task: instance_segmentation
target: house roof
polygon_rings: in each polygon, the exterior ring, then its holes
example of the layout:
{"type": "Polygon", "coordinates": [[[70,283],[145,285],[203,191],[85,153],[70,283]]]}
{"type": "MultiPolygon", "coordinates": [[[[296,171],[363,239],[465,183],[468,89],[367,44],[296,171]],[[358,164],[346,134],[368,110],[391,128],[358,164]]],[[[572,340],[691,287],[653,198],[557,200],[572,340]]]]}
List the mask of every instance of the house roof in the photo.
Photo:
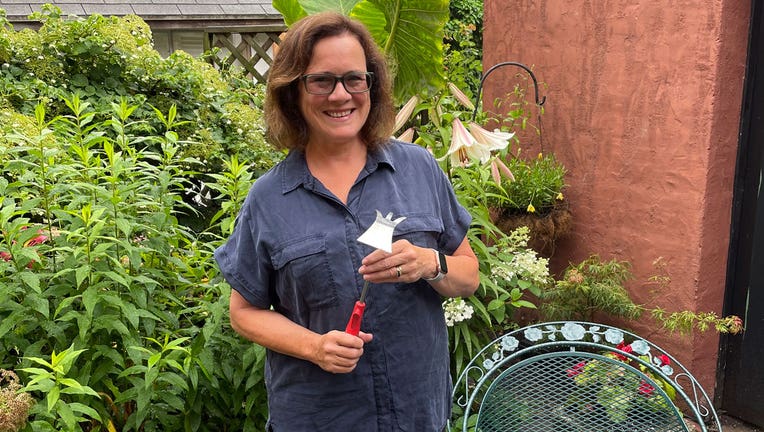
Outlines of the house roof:
{"type": "Polygon", "coordinates": [[[8,19],[13,23],[31,23],[27,17],[34,11],[40,11],[42,6],[47,3],[52,4],[60,8],[65,15],[85,16],[95,14],[106,16],[120,16],[134,14],[139,16],[152,26],[167,28],[195,28],[226,25],[272,24],[283,23],[282,15],[272,6],[271,0],[185,0],[179,1],[157,0],[137,0],[129,1],[107,0],[87,0],[83,1],[65,0],[39,0],[31,2],[23,2],[19,0],[0,0],[0,9],[5,9],[8,19]]]}

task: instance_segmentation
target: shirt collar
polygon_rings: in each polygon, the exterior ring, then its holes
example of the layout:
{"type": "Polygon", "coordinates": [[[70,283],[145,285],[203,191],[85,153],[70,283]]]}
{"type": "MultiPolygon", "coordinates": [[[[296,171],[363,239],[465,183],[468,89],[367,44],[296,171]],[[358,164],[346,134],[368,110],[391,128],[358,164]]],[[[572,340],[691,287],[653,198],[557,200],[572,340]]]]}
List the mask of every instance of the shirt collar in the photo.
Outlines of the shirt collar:
{"type": "MultiPolygon", "coordinates": [[[[302,185],[309,190],[313,190],[315,185],[315,178],[311,175],[306,163],[304,152],[300,151],[290,151],[286,157],[282,164],[282,193],[285,194],[297,188],[302,185]]],[[[386,144],[367,154],[367,161],[361,176],[364,177],[374,172],[382,166],[388,166],[395,172],[395,165],[391,153],[390,145],[386,144]]]]}

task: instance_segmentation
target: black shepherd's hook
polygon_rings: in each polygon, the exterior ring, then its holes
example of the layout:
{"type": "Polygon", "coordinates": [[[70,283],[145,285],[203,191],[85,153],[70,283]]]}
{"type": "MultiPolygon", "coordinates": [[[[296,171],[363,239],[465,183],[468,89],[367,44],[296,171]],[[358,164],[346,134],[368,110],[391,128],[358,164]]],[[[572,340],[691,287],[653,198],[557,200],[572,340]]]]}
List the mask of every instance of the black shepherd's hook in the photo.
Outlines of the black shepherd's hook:
{"type": "Polygon", "coordinates": [[[472,118],[473,122],[476,118],[484,82],[490,73],[500,67],[507,66],[517,66],[525,70],[530,76],[533,82],[535,93],[536,106],[541,107],[545,102],[547,96],[543,96],[540,100],[538,85],[536,78],[532,71],[528,67],[523,64],[515,62],[501,62],[488,69],[482,77],[480,83],[476,99],[475,107],[472,118]]]}

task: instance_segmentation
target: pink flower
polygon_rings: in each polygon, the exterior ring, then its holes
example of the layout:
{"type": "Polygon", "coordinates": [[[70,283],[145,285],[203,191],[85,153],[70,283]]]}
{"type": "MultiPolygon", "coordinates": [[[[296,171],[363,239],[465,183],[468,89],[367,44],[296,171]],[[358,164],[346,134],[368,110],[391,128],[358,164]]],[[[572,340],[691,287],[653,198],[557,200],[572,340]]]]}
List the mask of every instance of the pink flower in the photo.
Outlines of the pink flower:
{"type": "MultiPolygon", "coordinates": [[[[623,342],[615,347],[619,350],[625,353],[632,354],[633,350],[630,344],[628,345],[623,342]]],[[[626,361],[627,357],[617,353],[615,353],[616,357],[620,360],[622,361],[626,361]]]]}
{"type": "Polygon", "coordinates": [[[645,381],[643,379],[640,384],[638,389],[638,393],[647,396],[653,395],[652,394],[654,390],[654,387],[645,381]]]}
{"type": "Polygon", "coordinates": [[[567,370],[567,376],[572,378],[573,377],[581,373],[586,365],[586,363],[584,362],[580,362],[573,366],[572,368],[567,370]]]}
{"type": "MultiPolygon", "coordinates": [[[[36,236],[24,243],[24,246],[35,246],[44,243],[49,238],[41,233],[40,235],[36,236]]],[[[38,233],[40,232],[39,230],[38,233]]]]}
{"type": "Polygon", "coordinates": [[[474,105],[470,99],[453,83],[449,81],[448,88],[450,92],[459,103],[463,106],[469,110],[473,110],[475,109],[474,105]]]}
{"type": "Polygon", "coordinates": [[[493,179],[495,183],[500,184],[501,184],[501,177],[499,171],[499,169],[496,163],[496,159],[494,159],[491,163],[490,167],[491,169],[491,174],[493,179]]]}
{"type": "Polygon", "coordinates": [[[516,179],[511,171],[501,159],[497,157],[495,160],[501,173],[511,181],[513,181],[516,179]]]}
{"type": "Polygon", "coordinates": [[[11,254],[7,252],[3,251],[0,251],[0,258],[7,262],[8,260],[9,262],[12,258],[11,254]]]}
{"type": "MultiPolygon", "coordinates": [[[[509,145],[509,141],[514,135],[514,133],[503,132],[497,129],[491,132],[483,128],[475,122],[469,122],[468,126],[470,132],[475,139],[486,151],[503,150],[509,145]]],[[[484,164],[487,160],[481,160],[484,164]]]]}

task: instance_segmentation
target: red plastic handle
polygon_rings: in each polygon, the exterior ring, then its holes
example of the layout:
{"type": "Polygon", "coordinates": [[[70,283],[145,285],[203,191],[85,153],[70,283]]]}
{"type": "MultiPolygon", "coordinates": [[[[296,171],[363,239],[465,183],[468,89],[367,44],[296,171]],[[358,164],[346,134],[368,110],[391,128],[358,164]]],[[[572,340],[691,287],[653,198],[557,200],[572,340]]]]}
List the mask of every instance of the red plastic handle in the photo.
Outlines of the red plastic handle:
{"type": "Polygon", "coordinates": [[[345,330],[346,333],[357,336],[359,332],[363,314],[365,307],[365,303],[358,301],[355,304],[354,308],[345,330]]]}

